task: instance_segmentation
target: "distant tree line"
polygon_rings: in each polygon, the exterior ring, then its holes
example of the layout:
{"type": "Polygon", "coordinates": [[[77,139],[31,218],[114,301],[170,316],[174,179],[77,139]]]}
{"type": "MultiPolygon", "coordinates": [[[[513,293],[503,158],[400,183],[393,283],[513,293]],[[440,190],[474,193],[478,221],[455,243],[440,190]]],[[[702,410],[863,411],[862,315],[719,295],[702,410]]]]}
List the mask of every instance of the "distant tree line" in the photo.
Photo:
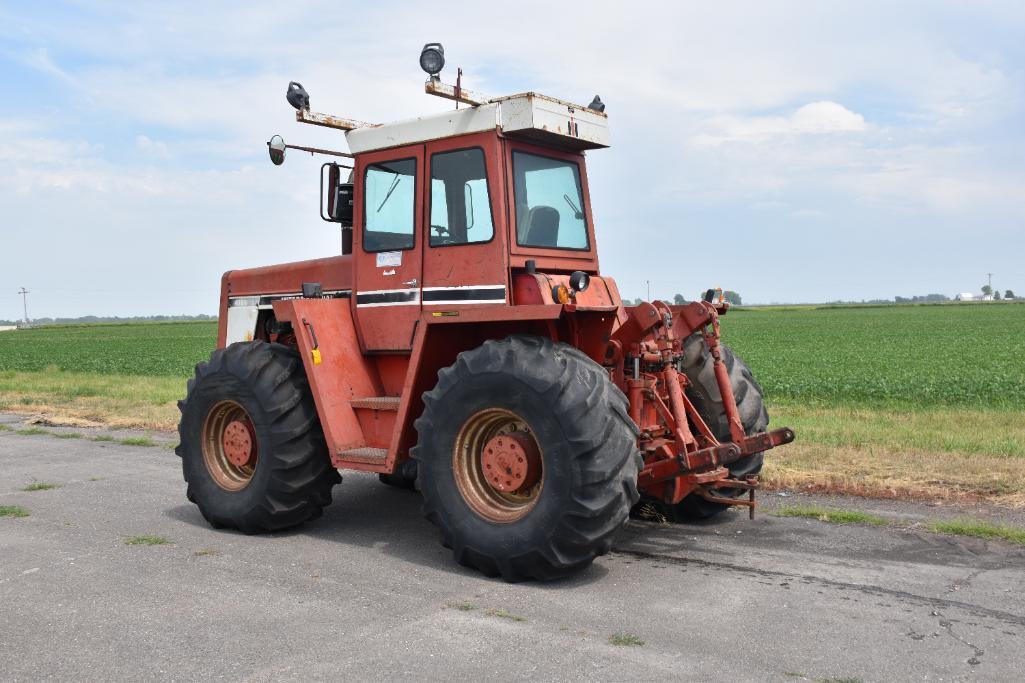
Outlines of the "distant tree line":
{"type": "MultiPolygon", "coordinates": [[[[31,324],[37,325],[92,323],[158,322],[209,321],[216,321],[218,316],[203,314],[197,315],[164,315],[123,317],[115,316],[85,316],[73,318],[52,318],[48,317],[31,319],[31,324]]],[[[15,321],[0,320],[0,325],[15,325],[23,322],[19,320],[15,321]]]]}
{"type": "Polygon", "coordinates": [[[951,298],[945,295],[932,293],[926,295],[909,297],[895,296],[894,298],[894,302],[899,304],[904,303],[925,303],[946,302],[951,301],[951,298]]]}
{"type": "MultiPolygon", "coordinates": [[[[736,292],[731,290],[724,291],[724,300],[732,305],[742,305],[742,300],[740,295],[736,292]]],[[[673,298],[674,305],[685,305],[689,300],[678,292],[673,298]]],[[[623,299],[624,305],[638,305],[643,303],[643,299],[638,298],[633,300],[629,299],[623,299]]],[[[697,298],[703,297],[704,293],[702,293],[697,298]]]]}

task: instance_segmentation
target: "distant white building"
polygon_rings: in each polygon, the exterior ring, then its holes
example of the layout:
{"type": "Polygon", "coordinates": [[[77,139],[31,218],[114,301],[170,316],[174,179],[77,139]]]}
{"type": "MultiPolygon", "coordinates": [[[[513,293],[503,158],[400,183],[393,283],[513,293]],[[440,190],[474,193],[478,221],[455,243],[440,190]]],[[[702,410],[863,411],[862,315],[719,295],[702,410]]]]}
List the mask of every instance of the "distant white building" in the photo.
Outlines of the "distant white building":
{"type": "Polygon", "coordinates": [[[0,326],[0,332],[7,331],[12,331],[17,329],[17,325],[2,325],[4,326],[0,326]]]}
{"type": "Polygon", "coordinates": [[[968,302],[990,302],[995,300],[993,294],[977,294],[968,292],[958,294],[955,298],[955,301],[968,302]]]}

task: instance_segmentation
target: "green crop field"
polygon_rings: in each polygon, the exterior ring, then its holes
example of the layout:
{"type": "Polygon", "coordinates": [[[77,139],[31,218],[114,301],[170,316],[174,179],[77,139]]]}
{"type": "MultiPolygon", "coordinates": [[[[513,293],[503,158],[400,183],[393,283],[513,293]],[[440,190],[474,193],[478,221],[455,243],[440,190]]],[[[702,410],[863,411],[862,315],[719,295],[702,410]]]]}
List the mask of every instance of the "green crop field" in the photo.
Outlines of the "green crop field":
{"type": "Polygon", "coordinates": [[[0,409],[36,413],[85,425],[100,423],[118,426],[138,426],[171,429],[177,424],[176,401],[184,396],[186,379],[192,374],[194,365],[207,357],[216,344],[216,322],[170,322],[162,323],[63,325],[0,333],[0,409]]]}
{"type": "Polygon", "coordinates": [[[724,316],[723,337],[749,364],[772,402],[817,406],[855,406],[901,408],[936,407],[1025,408],[1025,303],[990,305],[975,304],[737,310],[724,316]]]}
{"type": "Polygon", "coordinates": [[[215,345],[217,324],[213,322],[173,322],[169,323],[99,324],[49,326],[0,334],[0,371],[41,371],[50,368],[73,372],[174,377],[188,377],[197,362],[206,358],[215,345]]]}
{"type": "MultiPolygon", "coordinates": [[[[723,338],[748,362],[772,403],[812,406],[1020,408],[1025,405],[1025,304],[977,305],[958,305],[764,309],[735,310],[723,318],[723,338]]],[[[187,378],[195,364],[206,358],[216,342],[216,322],[72,325],[47,327],[0,334],[0,371],[41,371],[51,368],[72,372],[187,378]]]]}
{"type": "MultiPolygon", "coordinates": [[[[799,438],[794,444],[770,453],[764,477],[771,486],[801,486],[874,495],[980,496],[1025,506],[1025,303],[996,304],[766,308],[735,310],[723,318],[723,338],[748,362],[764,389],[774,426],[794,426],[799,438]]],[[[59,419],[169,429],[177,424],[177,404],[196,363],[206,358],[215,344],[216,324],[208,322],[56,326],[0,333],[0,409],[42,413],[59,419]]]]}

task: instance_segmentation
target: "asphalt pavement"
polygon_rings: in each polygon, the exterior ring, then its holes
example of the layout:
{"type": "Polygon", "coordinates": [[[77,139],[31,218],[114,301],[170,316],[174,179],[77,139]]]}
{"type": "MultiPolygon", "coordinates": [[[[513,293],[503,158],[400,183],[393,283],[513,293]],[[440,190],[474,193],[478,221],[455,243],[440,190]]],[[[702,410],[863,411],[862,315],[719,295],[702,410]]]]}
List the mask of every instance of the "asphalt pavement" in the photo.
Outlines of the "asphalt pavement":
{"type": "MultiPolygon", "coordinates": [[[[577,576],[555,583],[507,584],[455,565],[433,527],[419,516],[419,495],[383,486],[372,476],[347,472],[323,518],[291,532],[255,537],[210,528],[185,497],[179,461],[171,449],[0,431],[0,506],[23,506],[28,517],[0,517],[0,680],[243,679],[247,680],[514,679],[864,680],[1021,680],[1025,665],[1025,549],[997,541],[938,535],[917,529],[828,524],[814,520],[729,512],[713,523],[681,527],[631,520],[609,553],[577,576]],[[164,537],[165,545],[127,545],[137,534],[164,537]],[[32,482],[57,483],[58,489],[21,491],[32,482]]],[[[908,520],[933,514],[928,508],[893,504],[893,514],[908,520]]],[[[798,499],[767,495],[768,508],[798,499]]]]}

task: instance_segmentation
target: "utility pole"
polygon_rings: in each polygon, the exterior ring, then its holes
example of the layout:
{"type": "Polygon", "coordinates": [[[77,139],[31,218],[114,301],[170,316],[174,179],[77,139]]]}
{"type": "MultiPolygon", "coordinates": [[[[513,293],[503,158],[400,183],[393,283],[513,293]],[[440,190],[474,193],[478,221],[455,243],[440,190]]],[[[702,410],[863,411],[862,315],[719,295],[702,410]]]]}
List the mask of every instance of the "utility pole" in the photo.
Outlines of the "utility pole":
{"type": "Polygon", "coordinates": [[[650,280],[646,280],[647,290],[647,296],[646,300],[650,302],[651,298],[650,291],[650,280]]]}
{"type": "Polygon", "coordinates": [[[23,296],[23,300],[24,320],[26,326],[29,325],[29,320],[27,312],[27,294],[31,292],[22,286],[18,293],[23,296]]]}

